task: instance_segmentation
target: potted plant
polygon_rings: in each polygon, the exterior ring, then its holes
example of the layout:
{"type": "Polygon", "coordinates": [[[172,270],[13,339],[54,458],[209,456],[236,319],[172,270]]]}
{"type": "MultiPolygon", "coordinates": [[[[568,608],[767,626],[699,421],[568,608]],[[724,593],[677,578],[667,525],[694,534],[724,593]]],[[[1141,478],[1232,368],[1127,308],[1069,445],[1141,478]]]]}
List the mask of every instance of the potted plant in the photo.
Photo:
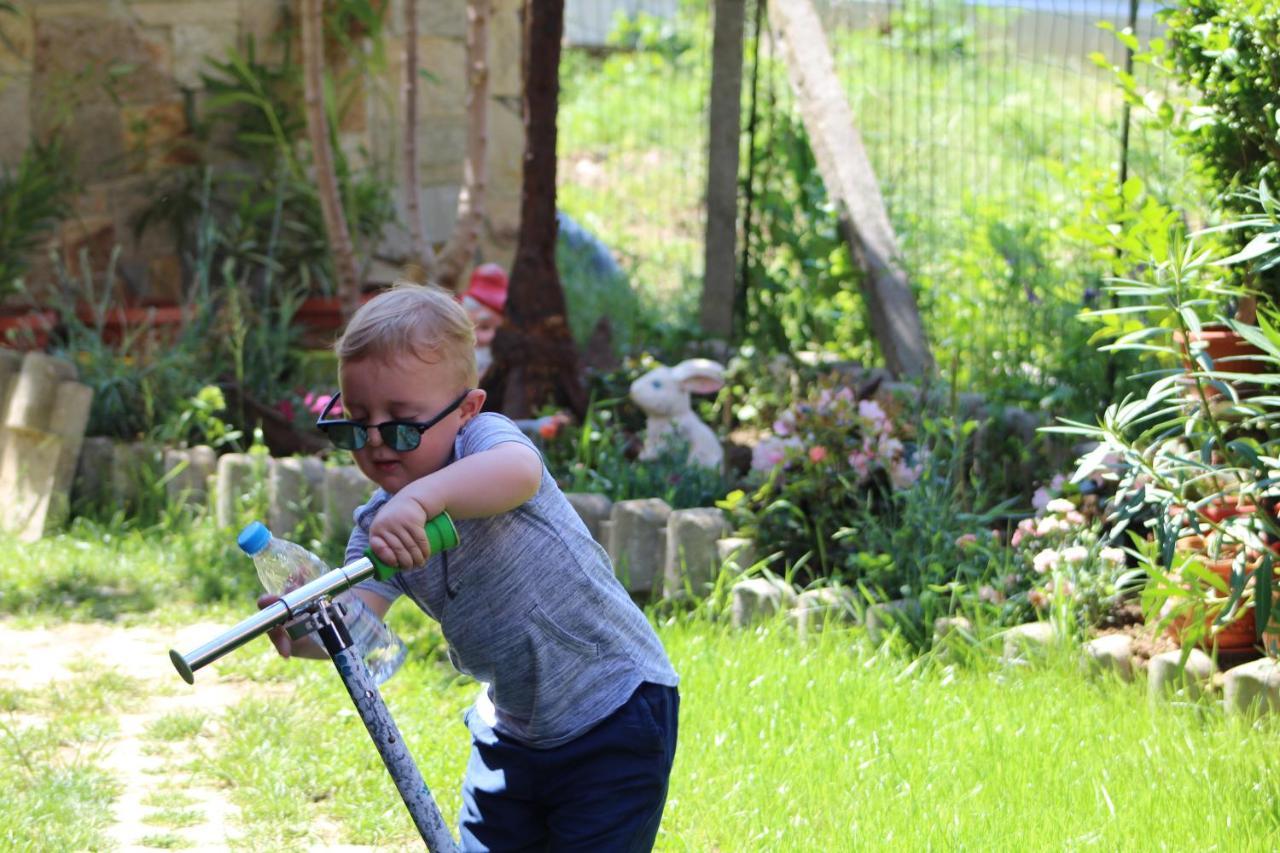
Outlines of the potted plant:
{"type": "MultiPolygon", "coordinates": [[[[1173,626],[1184,640],[1218,637],[1235,621],[1254,615],[1253,636],[1271,624],[1273,554],[1267,541],[1280,541],[1280,530],[1273,512],[1256,512],[1258,506],[1273,507],[1277,501],[1275,482],[1280,468],[1280,441],[1270,427],[1280,407],[1280,396],[1265,393],[1243,399],[1233,384],[1241,376],[1229,366],[1193,349],[1191,370],[1182,363],[1188,351],[1178,341],[1191,341],[1202,331],[1217,296],[1240,292],[1224,284],[1222,265],[1253,261],[1260,257],[1222,256],[1221,250],[1200,249],[1197,236],[1173,242],[1168,259],[1154,268],[1148,281],[1124,280],[1113,284],[1115,294],[1138,302],[1099,312],[1143,320],[1106,348],[1137,350],[1161,360],[1161,367],[1142,375],[1154,378],[1145,396],[1110,405],[1097,425],[1067,422],[1056,430],[1095,438],[1098,446],[1080,461],[1078,472],[1092,472],[1105,458],[1120,459],[1110,475],[1119,483],[1109,519],[1115,533],[1129,529],[1139,539],[1151,537],[1153,546],[1137,548],[1150,579],[1144,598],[1149,619],[1163,629],[1173,626]]],[[[1280,312],[1260,307],[1257,326],[1232,318],[1217,318],[1257,352],[1251,358],[1264,368],[1252,378],[1264,391],[1280,383],[1280,312]]],[[[1234,638],[1250,631],[1245,621],[1234,638]]]]}
{"type": "Polygon", "coordinates": [[[1166,574],[1153,564],[1148,567],[1150,579],[1143,592],[1146,613],[1157,613],[1156,627],[1184,646],[1190,644],[1228,654],[1252,653],[1259,642],[1255,613],[1252,577],[1257,565],[1258,556],[1233,541],[1191,535],[1177,540],[1172,570],[1166,574]],[[1233,585],[1237,578],[1246,578],[1243,593],[1233,596],[1233,585]],[[1237,566],[1243,560],[1254,562],[1252,567],[1237,566]]]}

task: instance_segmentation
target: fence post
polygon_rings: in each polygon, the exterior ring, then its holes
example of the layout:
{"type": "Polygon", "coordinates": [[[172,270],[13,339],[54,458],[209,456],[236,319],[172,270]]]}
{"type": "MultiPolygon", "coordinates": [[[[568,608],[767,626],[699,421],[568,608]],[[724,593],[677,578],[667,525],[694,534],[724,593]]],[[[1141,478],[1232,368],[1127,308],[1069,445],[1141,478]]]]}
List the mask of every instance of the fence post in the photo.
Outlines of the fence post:
{"type": "Polygon", "coordinates": [[[732,338],[735,294],[737,206],[739,158],[745,0],[714,0],[714,25],[708,132],[707,207],[704,253],[704,276],[700,307],[700,325],[708,335],[728,341],[732,338]]]}

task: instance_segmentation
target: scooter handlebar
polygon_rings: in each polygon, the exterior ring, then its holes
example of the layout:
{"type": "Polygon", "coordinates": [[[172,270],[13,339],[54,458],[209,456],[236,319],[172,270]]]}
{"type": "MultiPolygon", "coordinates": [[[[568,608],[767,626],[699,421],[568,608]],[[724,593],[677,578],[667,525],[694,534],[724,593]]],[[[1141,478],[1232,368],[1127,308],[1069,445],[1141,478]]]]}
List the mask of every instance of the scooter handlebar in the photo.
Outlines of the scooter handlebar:
{"type": "Polygon", "coordinates": [[[178,672],[188,684],[194,683],[194,672],[265,633],[284,625],[305,611],[318,600],[335,595],[374,575],[375,565],[365,556],[345,566],[334,569],[314,580],[285,594],[276,601],[211,640],[185,654],[170,649],[170,658],[178,672]]]}
{"type": "MultiPolygon", "coordinates": [[[[184,654],[171,648],[170,658],[181,677],[189,684],[194,684],[194,672],[259,636],[284,625],[307,610],[320,599],[333,596],[370,577],[388,580],[397,570],[379,560],[369,548],[364,556],[343,567],[333,569],[320,577],[285,594],[279,599],[208,642],[184,654]]],[[[455,547],[459,540],[457,531],[448,513],[441,513],[428,521],[425,528],[431,553],[438,553],[455,547]]]]}

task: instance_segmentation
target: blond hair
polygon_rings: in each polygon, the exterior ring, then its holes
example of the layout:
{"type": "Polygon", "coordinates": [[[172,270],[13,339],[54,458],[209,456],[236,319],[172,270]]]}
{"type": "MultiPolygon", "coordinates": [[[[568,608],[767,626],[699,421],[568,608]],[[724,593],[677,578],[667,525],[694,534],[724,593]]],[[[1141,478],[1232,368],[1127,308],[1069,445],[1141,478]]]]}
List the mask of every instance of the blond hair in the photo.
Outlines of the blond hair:
{"type": "Polygon", "coordinates": [[[474,328],[471,319],[453,294],[435,285],[421,285],[406,281],[397,281],[392,288],[374,297],[355,313],[334,347],[340,364],[370,358],[387,359],[411,353],[429,364],[444,363],[452,368],[461,385],[470,388],[477,386],[474,328]]]}

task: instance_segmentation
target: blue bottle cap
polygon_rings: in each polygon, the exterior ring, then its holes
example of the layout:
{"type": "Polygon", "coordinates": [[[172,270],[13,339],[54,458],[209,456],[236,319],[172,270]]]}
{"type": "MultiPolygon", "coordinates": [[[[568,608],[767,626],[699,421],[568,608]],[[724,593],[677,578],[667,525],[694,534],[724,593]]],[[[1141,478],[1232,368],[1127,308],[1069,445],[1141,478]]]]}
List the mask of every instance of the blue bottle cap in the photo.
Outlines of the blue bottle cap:
{"type": "Polygon", "coordinates": [[[254,521],[245,527],[238,536],[237,542],[240,548],[249,556],[254,556],[264,548],[272,537],[270,530],[259,521],[254,521]]]}

